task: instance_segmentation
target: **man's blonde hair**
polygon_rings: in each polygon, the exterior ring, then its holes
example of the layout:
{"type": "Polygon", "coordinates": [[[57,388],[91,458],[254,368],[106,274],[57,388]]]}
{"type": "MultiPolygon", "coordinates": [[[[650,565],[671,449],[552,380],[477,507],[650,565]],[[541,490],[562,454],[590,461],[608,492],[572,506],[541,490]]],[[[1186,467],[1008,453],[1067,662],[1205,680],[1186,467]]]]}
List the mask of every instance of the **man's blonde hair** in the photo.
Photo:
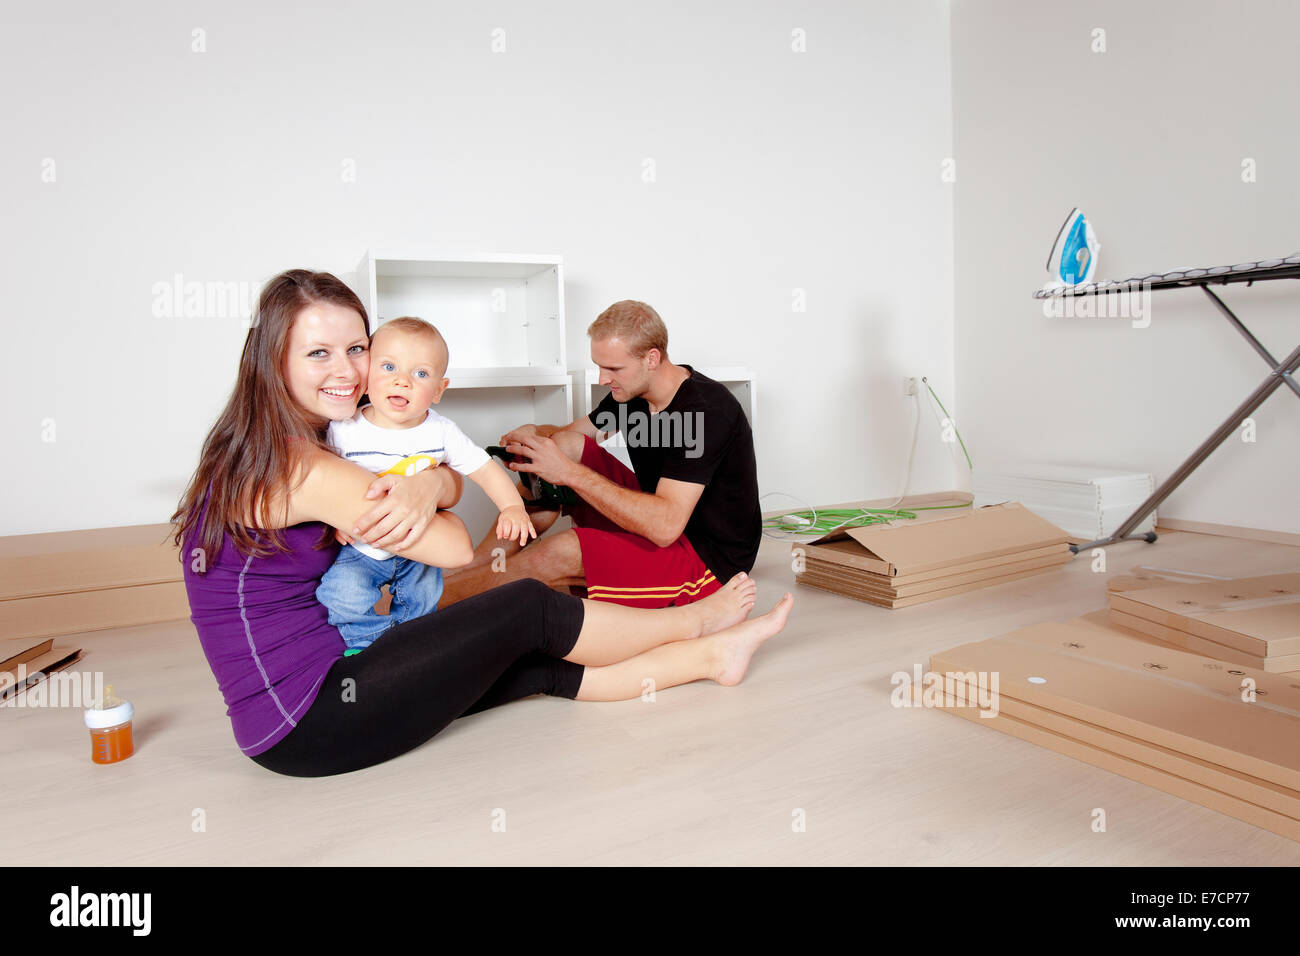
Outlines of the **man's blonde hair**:
{"type": "Polygon", "coordinates": [[[662,360],[668,361],[667,349],[668,339],[666,326],[656,311],[646,303],[634,300],[622,300],[608,307],[587,329],[588,336],[594,340],[618,338],[634,357],[641,358],[651,349],[658,349],[662,360]]]}

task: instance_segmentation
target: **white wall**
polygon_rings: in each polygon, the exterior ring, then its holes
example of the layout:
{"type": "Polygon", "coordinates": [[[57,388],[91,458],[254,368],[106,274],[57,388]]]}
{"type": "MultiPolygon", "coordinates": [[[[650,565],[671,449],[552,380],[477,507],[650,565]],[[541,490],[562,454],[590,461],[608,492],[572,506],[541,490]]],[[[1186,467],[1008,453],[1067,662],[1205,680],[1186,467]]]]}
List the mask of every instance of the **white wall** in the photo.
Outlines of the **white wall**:
{"type": "MultiPolygon", "coordinates": [[[[1269,369],[1198,290],[1154,292],[1150,328],[1123,320],[1047,319],[1031,294],[1044,283],[1047,252],[1065,214],[1076,204],[1093,220],[1100,237],[1099,279],[1192,266],[1212,266],[1289,255],[1300,250],[1300,196],[1295,177],[1300,131],[1294,121],[1299,93],[1293,40],[1300,29],[1300,7],[1279,0],[1232,5],[1207,1],[1035,3],[1024,0],[955,0],[952,15],[956,208],[956,361],[961,422],[978,469],[1016,458],[1134,468],[1164,478],[1254,389],[1269,369]],[[1105,29],[1106,52],[1092,53],[1093,28],[1105,29]],[[1258,180],[1242,182],[1242,162],[1254,158],[1258,180]]],[[[1294,490],[1300,466],[1300,403],[1283,387],[1256,413],[1256,443],[1230,438],[1169,500],[1159,513],[1168,517],[1295,532],[1300,526],[1294,490]]],[[[1300,342],[1298,285],[1281,281],[1220,291],[1222,297],[1279,360],[1300,342]]]]}
{"type": "MultiPolygon", "coordinates": [[[[7,121],[0,170],[6,221],[0,243],[6,290],[6,483],[0,535],[166,521],[231,385],[244,333],[239,317],[154,318],[154,284],[172,280],[261,283],[281,269],[303,266],[350,274],[369,245],[416,242],[473,252],[558,252],[566,257],[570,364],[586,355],[585,325],[611,301],[632,296],[652,302],[670,325],[672,358],[702,365],[751,365],[760,376],[758,448],[761,486],[820,502],[897,493],[912,420],[899,377],[924,373],[952,397],[952,203],[938,166],[951,152],[948,4],[731,2],[677,7],[583,3],[402,3],[283,5],[236,2],[201,8],[149,1],[116,8],[84,1],[59,7],[7,5],[0,37],[0,91],[7,121]],[[794,288],[806,289],[807,313],[791,313],[794,288]],[[506,52],[491,53],[493,28],[505,29],[506,52]],[[193,29],[205,30],[206,53],[191,52],[193,29]],[[792,52],[793,29],[806,30],[806,53],[792,52]],[[642,182],[643,159],[655,160],[657,181],[642,182]],[[55,182],[41,181],[44,159],[54,159],[55,182]],[[341,181],[346,159],[355,160],[356,182],[341,181]]],[[[952,464],[927,417],[912,491],[951,487],[952,464]]]]}

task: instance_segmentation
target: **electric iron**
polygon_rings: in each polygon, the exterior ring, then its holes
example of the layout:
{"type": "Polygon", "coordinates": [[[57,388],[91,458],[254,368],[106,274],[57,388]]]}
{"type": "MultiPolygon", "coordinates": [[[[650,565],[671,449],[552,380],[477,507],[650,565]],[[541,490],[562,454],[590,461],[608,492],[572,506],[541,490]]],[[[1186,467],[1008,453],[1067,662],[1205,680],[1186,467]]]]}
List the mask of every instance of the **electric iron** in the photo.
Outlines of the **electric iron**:
{"type": "Polygon", "coordinates": [[[1097,255],[1100,245],[1090,223],[1076,206],[1068,215],[1057,236],[1047,263],[1047,269],[1053,286],[1075,286],[1091,281],[1095,273],[1097,255]]]}

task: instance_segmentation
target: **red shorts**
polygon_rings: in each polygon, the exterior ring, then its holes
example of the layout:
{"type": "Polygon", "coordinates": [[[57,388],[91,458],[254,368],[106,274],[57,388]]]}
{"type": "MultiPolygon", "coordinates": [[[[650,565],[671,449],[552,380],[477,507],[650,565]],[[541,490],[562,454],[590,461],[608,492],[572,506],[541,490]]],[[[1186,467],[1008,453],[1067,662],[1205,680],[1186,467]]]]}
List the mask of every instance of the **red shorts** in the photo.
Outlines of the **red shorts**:
{"type": "MultiPolygon", "coordinates": [[[[721,585],[699,557],[684,534],[667,547],[660,547],[642,536],[626,531],[590,505],[583,502],[568,509],[581,549],[589,599],[645,608],[659,608],[692,603],[718,590],[721,585]]],[[[581,460],[582,464],[618,485],[637,491],[642,491],[633,472],[588,436],[581,460]]]]}

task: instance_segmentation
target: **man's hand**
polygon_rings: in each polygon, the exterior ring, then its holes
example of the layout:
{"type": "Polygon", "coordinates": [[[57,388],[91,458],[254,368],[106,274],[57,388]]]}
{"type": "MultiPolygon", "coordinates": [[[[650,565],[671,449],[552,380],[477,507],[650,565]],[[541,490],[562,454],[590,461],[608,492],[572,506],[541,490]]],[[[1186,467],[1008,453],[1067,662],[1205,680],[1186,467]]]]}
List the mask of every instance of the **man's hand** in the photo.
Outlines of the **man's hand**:
{"type": "Polygon", "coordinates": [[[525,437],[530,437],[537,434],[538,426],[534,424],[526,424],[517,427],[502,435],[498,444],[503,447],[512,442],[516,442],[525,437]]]}
{"type": "Polygon", "coordinates": [[[512,506],[500,511],[496,532],[499,540],[513,540],[517,538],[521,547],[527,545],[529,538],[537,538],[537,533],[523,506],[512,506]]]}
{"type": "Polygon", "coordinates": [[[550,425],[527,424],[519,426],[503,435],[498,444],[503,447],[512,442],[516,442],[525,437],[549,437],[559,430],[560,426],[550,425]]]}
{"type": "Polygon", "coordinates": [[[560,485],[569,485],[575,469],[578,465],[567,456],[551,438],[534,434],[520,437],[504,446],[506,451],[530,459],[530,461],[511,462],[508,466],[512,471],[532,473],[553,484],[560,485]]]}

